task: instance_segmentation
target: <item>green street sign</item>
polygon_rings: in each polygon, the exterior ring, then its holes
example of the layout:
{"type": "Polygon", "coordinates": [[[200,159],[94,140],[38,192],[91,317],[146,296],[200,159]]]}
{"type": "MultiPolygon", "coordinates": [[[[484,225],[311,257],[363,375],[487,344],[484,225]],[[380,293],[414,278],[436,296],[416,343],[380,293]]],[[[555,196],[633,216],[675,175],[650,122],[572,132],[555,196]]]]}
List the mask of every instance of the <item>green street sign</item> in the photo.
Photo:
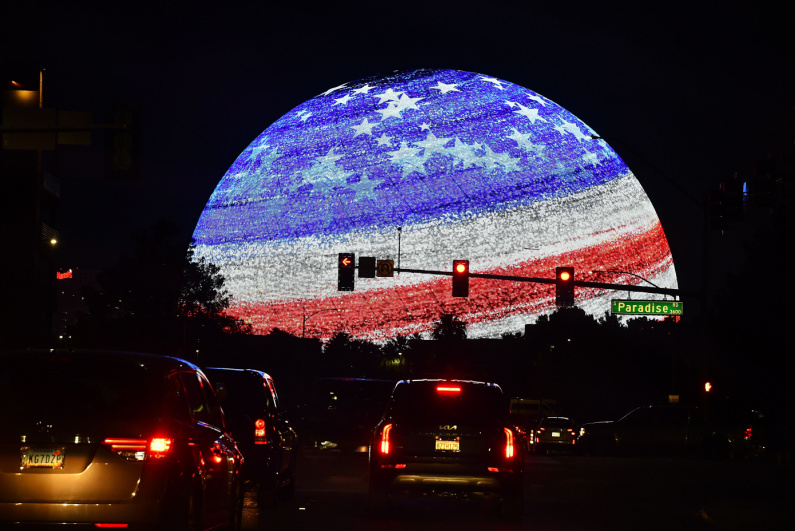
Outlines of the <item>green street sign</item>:
{"type": "Polygon", "coordinates": [[[612,300],[612,313],[623,315],[659,315],[666,316],[670,315],[679,316],[683,314],[683,302],[679,301],[653,300],[612,300]]]}

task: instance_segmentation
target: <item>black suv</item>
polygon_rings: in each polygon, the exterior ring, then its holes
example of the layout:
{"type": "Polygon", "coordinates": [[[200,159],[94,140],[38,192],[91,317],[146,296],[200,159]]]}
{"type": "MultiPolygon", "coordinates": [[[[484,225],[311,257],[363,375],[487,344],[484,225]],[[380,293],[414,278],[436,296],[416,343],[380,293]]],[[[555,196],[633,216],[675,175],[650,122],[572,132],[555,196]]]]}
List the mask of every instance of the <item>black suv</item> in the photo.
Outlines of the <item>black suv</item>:
{"type": "Polygon", "coordinates": [[[297,436],[280,404],[273,380],[266,372],[252,369],[220,368],[206,368],[204,371],[218,391],[222,406],[232,433],[245,459],[243,470],[243,478],[256,489],[260,507],[270,505],[278,499],[290,498],[294,491],[297,451],[297,436]]]}
{"type": "Polygon", "coordinates": [[[371,444],[369,502],[371,509],[378,510],[387,505],[391,495],[403,492],[421,491],[425,493],[482,495],[499,502],[504,515],[512,519],[519,519],[522,515],[524,454],[508,418],[508,406],[500,387],[492,383],[458,380],[426,379],[399,381],[395,387],[382,420],[376,426],[371,444]]]}

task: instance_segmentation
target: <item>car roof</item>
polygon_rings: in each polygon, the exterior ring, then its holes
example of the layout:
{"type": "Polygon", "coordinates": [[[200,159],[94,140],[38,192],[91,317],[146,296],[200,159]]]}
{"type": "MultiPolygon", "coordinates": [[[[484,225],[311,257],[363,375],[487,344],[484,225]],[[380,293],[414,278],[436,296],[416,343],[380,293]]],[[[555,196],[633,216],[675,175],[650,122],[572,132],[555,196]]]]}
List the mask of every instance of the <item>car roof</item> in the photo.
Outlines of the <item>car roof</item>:
{"type": "Polygon", "coordinates": [[[209,376],[211,372],[215,376],[220,376],[223,374],[250,374],[262,378],[268,378],[272,379],[270,375],[262,370],[246,368],[217,367],[216,367],[207,367],[203,369],[209,376]]]}
{"type": "Polygon", "coordinates": [[[499,385],[495,383],[482,381],[455,379],[433,378],[426,379],[420,379],[400,380],[397,385],[423,384],[444,383],[455,383],[467,385],[476,385],[489,387],[493,387],[501,389],[499,385]]]}
{"type": "Polygon", "coordinates": [[[175,357],[143,352],[95,349],[81,349],[60,348],[56,349],[40,349],[18,350],[0,352],[0,357],[7,359],[15,358],[19,360],[34,357],[57,356],[67,359],[71,358],[83,360],[95,360],[99,362],[103,360],[132,361],[137,361],[153,368],[158,368],[162,370],[177,370],[181,369],[198,370],[198,366],[186,360],[175,357]]]}

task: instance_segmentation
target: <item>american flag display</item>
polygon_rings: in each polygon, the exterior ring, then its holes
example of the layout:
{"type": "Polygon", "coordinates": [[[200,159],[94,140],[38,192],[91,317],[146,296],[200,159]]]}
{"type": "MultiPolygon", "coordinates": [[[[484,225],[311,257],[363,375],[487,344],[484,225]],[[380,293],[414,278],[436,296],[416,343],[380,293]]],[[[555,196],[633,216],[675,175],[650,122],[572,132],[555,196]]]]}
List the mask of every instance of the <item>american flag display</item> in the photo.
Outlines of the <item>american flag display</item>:
{"type": "MultiPolygon", "coordinates": [[[[414,70],[360,80],[336,86],[292,109],[258,136],[233,163],[212,194],[195,227],[196,255],[220,266],[233,301],[228,313],[251,324],[256,333],[265,334],[276,328],[298,335],[328,338],[341,331],[356,338],[381,341],[400,335],[429,332],[441,314],[454,314],[468,325],[468,337],[495,337],[524,330],[524,325],[555,309],[555,285],[472,278],[467,298],[452,298],[450,277],[403,272],[392,277],[356,278],[354,291],[337,291],[337,257],[342,252],[391,260],[400,268],[451,271],[454,258],[469,260],[471,272],[554,279],[555,266],[574,266],[576,279],[622,284],[652,283],[660,287],[678,288],[670,248],[654,208],[635,176],[604,140],[564,108],[526,88],[485,75],[453,70],[414,70]]],[[[575,304],[598,318],[610,310],[610,299],[620,293],[577,287],[575,304]]]]}

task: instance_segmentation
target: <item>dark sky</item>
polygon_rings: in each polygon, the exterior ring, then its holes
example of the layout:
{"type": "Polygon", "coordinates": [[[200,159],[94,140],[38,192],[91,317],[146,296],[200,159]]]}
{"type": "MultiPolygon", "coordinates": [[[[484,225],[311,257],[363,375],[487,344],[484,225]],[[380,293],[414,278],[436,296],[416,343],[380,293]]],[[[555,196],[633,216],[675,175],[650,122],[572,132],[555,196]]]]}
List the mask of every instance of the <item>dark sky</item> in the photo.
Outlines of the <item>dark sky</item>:
{"type": "Polygon", "coordinates": [[[30,2],[3,11],[0,54],[4,72],[34,79],[43,66],[45,105],[64,110],[91,110],[99,123],[109,103],[125,102],[141,110],[142,140],[141,179],[137,182],[105,182],[102,177],[102,158],[96,147],[63,150],[61,159],[63,267],[101,268],[117,261],[132,232],[163,218],[176,222],[188,239],[206,202],[226,170],[250,142],[280,116],[307,99],[344,82],[401,69],[450,68],[490,75],[531,89],[563,106],[605,137],[635,173],[656,207],[671,246],[682,288],[697,289],[700,281],[701,212],[689,197],[698,199],[736,169],[750,177],[753,158],[784,149],[795,139],[795,90],[793,25],[778,3],[756,2],[742,9],[726,2],[478,2],[411,1],[309,2],[217,2],[104,3],[30,2]]]}

